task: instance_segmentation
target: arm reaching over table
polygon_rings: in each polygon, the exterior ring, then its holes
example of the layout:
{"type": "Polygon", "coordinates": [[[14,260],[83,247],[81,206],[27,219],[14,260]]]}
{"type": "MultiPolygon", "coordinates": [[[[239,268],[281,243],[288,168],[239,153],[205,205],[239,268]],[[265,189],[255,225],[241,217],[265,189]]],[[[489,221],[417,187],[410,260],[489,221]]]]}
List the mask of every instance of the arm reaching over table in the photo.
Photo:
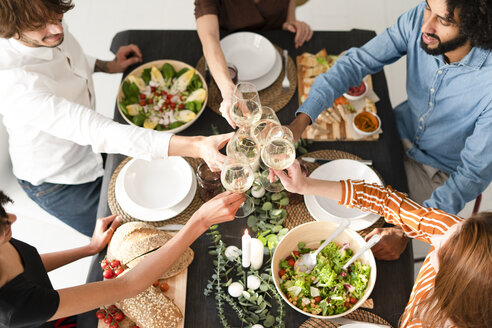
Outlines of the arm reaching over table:
{"type": "Polygon", "coordinates": [[[131,45],[121,46],[116,53],[115,58],[111,61],[105,61],[98,59],[96,60],[94,68],[94,72],[117,73],[121,73],[125,71],[129,66],[142,62],[142,54],[138,46],[133,44],[129,44],[131,45]]]}

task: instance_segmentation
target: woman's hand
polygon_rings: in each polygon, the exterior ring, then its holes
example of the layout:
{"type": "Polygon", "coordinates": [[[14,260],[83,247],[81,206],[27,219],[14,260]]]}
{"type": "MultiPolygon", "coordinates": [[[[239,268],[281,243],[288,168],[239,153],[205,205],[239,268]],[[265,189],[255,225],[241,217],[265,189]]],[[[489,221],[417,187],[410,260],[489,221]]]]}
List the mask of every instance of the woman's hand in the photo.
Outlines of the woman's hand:
{"type": "Polygon", "coordinates": [[[226,119],[230,126],[234,129],[236,129],[236,125],[232,119],[231,119],[230,115],[232,104],[232,96],[235,86],[232,82],[231,80],[230,82],[225,89],[226,90],[221,91],[222,101],[219,110],[222,116],[226,119]]]}
{"type": "Polygon", "coordinates": [[[100,218],[97,220],[93,235],[90,242],[89,247],[92,253],[92,255],[100,252],[108,243],[117,227],[121,224],[121,218],[116,215],[112,215],[104,218],[100,218]]]}
{"type": "Polygon", "coordinates": [[[303,44],[311,39],[313,35],[313,31],[307,23],[301,21],[294,20],[283,22],[282,29],[286,30],[296,34],[294,40],[296,49],[297,48],[301,47],[303,44]]]}
{"type": "Polygon", "coordinates": [[[225,160],[225,156],[218,151],[224,147],[233,135],[235,133],[231,132],[231,133],[205,137],[200,141],[198,147],[199,155],[207,164],[212,171],[219,171],[223,165],[225,160]]]}
{"type": "Polygon", "coordinates": [[[296,159],[293,164],[287,169],[288,175],[282,170],[273,170],[276,175],[278,176],[286,190],[290,192],[295,193],[304,194],[305,190],[305,186],[307,185],[307,178],[304,174],[301,169],[300,164],[296,159]]]}
{"type": "Polygon", "coordinates": [[[224,222],[233,220],[238,209],[245,200],[245,195],[241,193],[235,193],[227,191],[216,196],[202,205],[192,216],[192,220],[196,220],[202,224],[204,229],[208,229],[210,226],[224,222]]]}

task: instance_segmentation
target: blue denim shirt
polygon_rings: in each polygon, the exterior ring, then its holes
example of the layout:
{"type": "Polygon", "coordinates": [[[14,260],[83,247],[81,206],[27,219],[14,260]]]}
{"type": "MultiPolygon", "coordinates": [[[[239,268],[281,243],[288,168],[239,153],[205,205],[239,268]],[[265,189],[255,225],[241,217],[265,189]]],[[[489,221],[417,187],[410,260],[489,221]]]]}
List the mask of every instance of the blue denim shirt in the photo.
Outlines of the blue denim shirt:
{"type": "Polygon", "coordinates": [[[428,207],[434,207],[454,214],[460,211],[468,201],[472,200],[484,190],[492,179],[492,58],[490,51],[475,47],[459,62],[447,64],[442,55],[434,56],[425,53],[421,46],[421,30],[425,6],[425,1],[400,17],[395,24],[360,48],[352,48],[326,73],[317,77],[306,100],[297,111],[309,115],[312,121],[339,96],[351,86],[358,85],[364,76],[380,71],[383,66],[394,62],[407,54],[407,90],[408,100],[395,108],[396,123],[401,138],[410,140],[414,146],[408,152],[409,156],[421,163],[429,165],[451,175],[445,184],[437,188],[424,204],[428,207]]]}

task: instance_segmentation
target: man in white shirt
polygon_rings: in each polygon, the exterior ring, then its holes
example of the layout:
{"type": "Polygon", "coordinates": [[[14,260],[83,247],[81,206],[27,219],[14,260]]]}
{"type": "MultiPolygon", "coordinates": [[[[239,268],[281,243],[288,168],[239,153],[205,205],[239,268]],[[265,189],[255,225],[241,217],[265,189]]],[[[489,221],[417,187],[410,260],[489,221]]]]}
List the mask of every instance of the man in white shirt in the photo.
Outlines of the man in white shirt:
{"type": "Polygon", "coordinates": [[[208,137],[184,137],[117,123],[95,112],[95,104],[92,74],[95,70],[110,73],[123,72],[128,66],[143,61],[140,51],[136,45],[123,46],[119,49],[114,60],[109,62],[87,58],[80,46],[62,22],[63,13],[73,8],[70,0],[1,0],[0,5],[0,113],[9,134],[9,147],[14,173],[27,194],[45,210],[88,236],[93,234],[103,172],[103,160],[100,153],[120,153],[137,158],[150,159],[164,158],[168,155],[202,157],[214,169],[218,169],[225,157],[217,151],[227,142],[229,135],[208,137]]]}

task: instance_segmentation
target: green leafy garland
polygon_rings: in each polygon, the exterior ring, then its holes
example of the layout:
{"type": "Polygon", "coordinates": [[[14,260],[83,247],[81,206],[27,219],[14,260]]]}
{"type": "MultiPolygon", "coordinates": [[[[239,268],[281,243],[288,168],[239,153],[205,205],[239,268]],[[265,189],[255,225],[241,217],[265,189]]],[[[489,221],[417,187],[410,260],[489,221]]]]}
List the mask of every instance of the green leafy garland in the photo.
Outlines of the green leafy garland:
{"type": "MultiPolygon", "coordinates": [[[[274,249],[282,237],[287,233],[288,229],[283,227],[283,223],[287,215],[286,209],[282,208],[289,204],[289,199],[286,192],[274,193],[267,192],[260,198],[254,198],[255,210],[247,219],[247,223],[253,232],[257,232],[257,238],[263,242],[269,255],[260,270],[249,269],[247,275],[252,275],[259,279],[261,283],[257,290],[247,289],[245,285],[246,272],[242,266],[240,255],[231,261],[225,255],[226,246],[219,231],[217,230],[218,226],[211,227],[208,233],[212,243],[209,253],[215,257],[214,261],[215,271],[209,280],[203,294],[209,296],[214,292],[217,308],[219,321],[224,328],[231,327],[225,315],[224,304],[228,304],[236,313],[239,320],[247,327],[260,323],[265,327],[285,327],[284,319],[285,315],[285,304],[276,289],[272,280],[271,268],[270,264],[274,249]],[[227,289],[234,280],[239,282],[246,288],[238,298],[233,298],[228,294],[227,289]],[[274,310],[271,301],[275,299],[277,315],[273,315],[274,310]]],[[[262,187],[256,180],[252,190],[258,191],[262,187]]]]}

